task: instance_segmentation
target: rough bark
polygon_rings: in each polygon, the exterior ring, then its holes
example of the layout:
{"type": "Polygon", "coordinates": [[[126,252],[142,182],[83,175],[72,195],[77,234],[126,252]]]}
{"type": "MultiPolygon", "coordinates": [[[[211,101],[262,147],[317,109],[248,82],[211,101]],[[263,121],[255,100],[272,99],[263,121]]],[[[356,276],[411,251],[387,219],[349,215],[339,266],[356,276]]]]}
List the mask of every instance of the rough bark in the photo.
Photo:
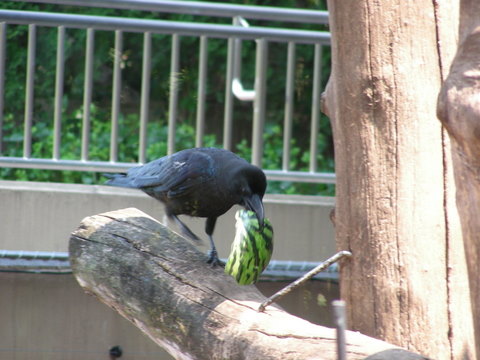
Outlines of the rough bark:
{"type": "Polygon", "coordinates": [[[476,351],[480,354],[480,222],[479,214],[480,210],[480,55],[480,2],[467,0],[461,2],[460,45],[451,67],[450,72],[441,90],[438,100],[438,116],[448,131],[452,145],[452,153],[457,193],[456,199],[459,210],[462,226],[465,253],[467,258],[471,296],[474,316],[476,351]]]}
{"type": "MultiPolygon", "coordinates": [[[[239,286],[218,267],[213,268],[205,263],[205,257],[183,238],[136,209],[125,209],[86,218],[72,235],[70,242],[70,254],[72,269],[80,285],[87,291],[128,319],[153,340],[178,359],[336,359],[335,330],[315,325],[270,306],[263,314],[257,311],[259,304],[265,299],[254,286],[239,286]]],[[[362,359],[369,355],[381,352],[379,359],[422,359],[422,357],[406,351],[400,351],[390,344],[353,332],[347,332],[348,359],[362,359]]]]}
{"type": "Polygon", "coordinates": [[[446,71],[455,51],[458,25],[458,6],[453,2],[417,2],[360,0],[328,1],[332,36],[332,73],[326,91],[324,108],[332,123],[334,137],[337,183],[336,190],[336,238],[339,249],[349,249],[353,254],[353,259],[341,267],[341,294],[348,304],[348,323],[351,328],[438,359],[474,359],[472,318],[460,223],[454,199],[455,190],[448,137],[436,117],[436,98],[446,71]]]}

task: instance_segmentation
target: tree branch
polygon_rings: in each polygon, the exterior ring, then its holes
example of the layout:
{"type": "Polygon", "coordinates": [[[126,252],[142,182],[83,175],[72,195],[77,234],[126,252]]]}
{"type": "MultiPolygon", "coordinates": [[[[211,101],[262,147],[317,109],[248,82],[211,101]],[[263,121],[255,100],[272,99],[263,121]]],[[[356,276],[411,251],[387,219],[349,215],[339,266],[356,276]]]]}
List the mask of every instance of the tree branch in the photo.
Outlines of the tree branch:
{"type": "MultiPolygon", "coordinates": [[[[125,209],[85,218],[77,230],[71,235],[70,244],[71,265],[79,284],[87,291],[128,319],[155,342],[178,359],[336,359],[335,330],[312,324],[270,305],[263,314],[257,311],[259,304],[266,299],[254,286],[240,286],[219,267],[213,268],[205,263],[205,256],[184,239],[137,209],[125,209]]],[[[361,359],[371,354],[398,347],[357,333],[347,332],[347,350],[349,359],[361,359]]],[[[403,350],[401,354],[412,354],[403,350]]]]}

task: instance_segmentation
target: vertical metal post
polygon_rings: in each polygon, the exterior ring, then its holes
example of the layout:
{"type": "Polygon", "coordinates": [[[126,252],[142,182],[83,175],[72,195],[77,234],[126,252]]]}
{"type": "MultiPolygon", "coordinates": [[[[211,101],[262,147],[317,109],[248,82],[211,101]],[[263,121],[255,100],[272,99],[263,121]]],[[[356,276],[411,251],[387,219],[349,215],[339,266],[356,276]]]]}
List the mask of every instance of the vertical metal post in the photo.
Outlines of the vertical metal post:
{"type": "Polygon", "coordinates": [[[296,46],[294,42],[288,42],[287,69],[285,98],[284,132],[283,135],[283,155],[282,170],[288,171],[290,167],[290,156],[292,131],[294,100],[295,54],[295,50],[296,46]]]}
{"type": "Polygon", "coordinates": [[[0,156],[3,151],[2,143],[3,145],[3,128],[4,110],[5,76],[5,70],[6,48],[6,22],[0,22],[0,156]]]}
{"type": "Polygon", "coordinates": [[[118,129],[120,109],[121,81],[121,65],[123,49],[123,34],[121,30],[115,30],[115,41],[113,59],[113,73],[112,96],[111,125],[110,154],[110,162],[116,162],[118,159],[118,129]]]}
{"type": "Polygon", "coordinates": [[[346,360],[346,309],[345,311],[346,306],[345,301],[341,300],[336,300],[332,302],[334,317],[336,326],[337,340],[337,360],[346,360]]]}
{"type": "Polygon", "coordinates": [[[228,42],[227,65],[226,74],[225,97],[224,120],[223,143],[223,147],[228,150],[232,150],[232,140],[233,118],[233,98],[232,87],[234,64],[233,66],[234,56],[234,39],[229,37],[228,42]]]}
{"type": "Polygon", "coordinates": [[[255,87],[255,94],[253,117],[252,151],[252,164],[261,167],[262,165],[263,149],[263,137],[265,116],[266,100],[266,73],[267,67],[268,45],[267,41],[264,39],[257,40],[256,53],[255,87]]]}
{"type": "MultiPolygon", "coordinates": [[[[240,79],[241,79],[242,67],[242,40],[236,37],[233,41],[233,78],[240,79]]],[[[239,16],[235,16],[233,19],[233,25],[236,26],[243,26],[242,23],[242,18],[239,16]]],[[[244,24],[245,23],[247,22],[243,20],[244,24]]]]}
{"type": "Polygon", "coordinates": [[[200,39],[199,64],[198,87],[197,105],[196,124],[196,147],[200,147],[203,146],[203,140],[205,129],[205,110],[206,88],[207,69],[208,53],[207,49],[208,42],[208,38],[205,36],[201,36],[200,39]]]}
{"type": "Polygon", "coordinates": [[[81,161],[88,161],[89,155],[90,124],[90,112],[92,92],[93,66],[94,44],[94,30],[88,27],[86,37],[86,44],[85,67],[84,83],[83,106],[82,133],[81,156],[81,161]]]}
{"type": "Polygon", "coordinates": [[[60,157],[61,133],[62,107],[63,94],[64,78],[64,50],[65,28],[64,26],[58,26],[57,43],[56,66],[55,96],[54,105],[54,127],[53,150],[53,159],[58,160],[60,157]]]}
{"type": "Polygon", "coordinates": [[[34,78],[35,74],[36,42],[36,25],[30,24],[28,28],[28,48],[27,63],[26,86],[25,104],[24,125],[24,133],[23,156],[25,158],[31,158],[32,126],[33,113],[34,99],[34,78]]]}
{"type": "Polygon", "coordinates": [[[179,66],[180,44],[180,38],[178,34],[173,34],[172,37],[171,63],[170,76],[170,89],[169,106],[168,129],[168,138],[167,151],[169,155],[175,152],[176,119],[177,117],[178,95],[179,85],[179,66]]]}
{"type": "Polygon", "coordinates": [[[151,32],[145,32],[144,35],[143,53],[142,74],[141,99],[140,110],[140,121],[139,144],[139,157],[138,161],[141,163],[146,163],[147,132],[147,128],[149,116],[149,106],[151,67],[151,32]]]}
{"type": "Polygon", "coordinates": [[[317,172],[317,162],[318,146],[317,142],[319,129],[320,107],[321,85],[321,65],[322,49],[322,45],[316,43],[314,54],[314,72],[313,81],[312,102],[311,123],[310,152],[310,164],[309,168],[310,172],[317,172]]]}

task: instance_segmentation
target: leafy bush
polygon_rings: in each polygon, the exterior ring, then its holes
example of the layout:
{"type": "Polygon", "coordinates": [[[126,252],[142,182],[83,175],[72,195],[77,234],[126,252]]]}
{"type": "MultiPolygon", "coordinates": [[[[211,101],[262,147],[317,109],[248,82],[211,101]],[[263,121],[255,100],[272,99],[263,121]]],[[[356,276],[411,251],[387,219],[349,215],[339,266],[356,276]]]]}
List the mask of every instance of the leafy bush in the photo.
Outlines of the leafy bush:
{"type": "MultiPolygon", "coordinates": [[[[23,146],[23,121],[28,27],[24,25],[7,25],[7,53],[4,100],[6,105],[3,125],[2,156],[21,157],[23,146]]],[[[80,159],[81,153],[83,91],[86,30],[66,28],[65,67],[61,144],[61,159],[80,159]]],[[[35,78],[35,96],[32,135],[32,158],[51,158],[53,145],[53,104],[55,76],[56,28],[38,27],[35,78]]],[[[143,45],[142,34],[123,33],[121,114],[119,121],[118,160],[122,162],[136,162],[138,157],[139,118],[138,113],[143,45]]],[[[110,105],[112,86],[113,32],[95,31],[94,81],[92,97],[89,160],[108,161],[110,148],[110,105]]],[[[167,127],[169,88],[169,66],[171,39],[169,35],[153,34],[152,39],[152,62],[150,118],[147,134],[147,161],[167,154],[167,127]]],[[[263,168],[268,169],[281,169],[282,156],[286,45],[273,43],[269,45],[267,84],[267,106],[264,139],[264,151],[263,168]]],[[[294,122],[290,164],[291,170],[308,171],[313,51],[313,46],[297,45],[294,122]]],[[[176,149],[193,147],[195,143],[195,126],[199,38],[181,37],[181,69],[178,75],[179,92],[178,121],[176,129],[176,149]]],[[[208,39],[208,69],[205,146],[221,147],[222,137],[227,47],[224,39],[208,39]]],[[[191,15],[162,14],[134,11],[12,2],[2,2],[2,8],[35,10],[173,20],[229,23],[229,19],[195,17],[191,15]]],[[[66,182],[92,184],[103,183],[101,174],[85,172],[5,168],[0,170],[0,179],[66,182]]],[[[235,101],[234,112],[233,144],[236,152],[247,160],[251,158],[250,144],[252,120],[252,104],[235,101]]],[[[329,121],[322,115],[318,140],[318,162],[320,171],[333,172],[333,148],[329,121]]],[[[333,194],[335,188],[331,185],[282,182],[270,182],[268,190],[275,193],[333,194]]],[[[255,41],[244,41],[242,55],[242,80],[246,88],[253,87],[255,68],[255,41]]],[[[298,1],[261,2],[265,5],[324,8],[323,2],[318,0],[298,1]]],[[[323,53],[323,74],[329,73],[330,52],[327,47],[323,53]]],[[[295,26],[307,29],[319,29],[316,24],[296,24],[295,26]]],[[[252,25],[263,25],[262,21],[252,21],[252,25]]],[[[282,24],[268,23],[273,27],[282,24]]],[[[323,86],[328,78],[323,76],[323,86]]]]}

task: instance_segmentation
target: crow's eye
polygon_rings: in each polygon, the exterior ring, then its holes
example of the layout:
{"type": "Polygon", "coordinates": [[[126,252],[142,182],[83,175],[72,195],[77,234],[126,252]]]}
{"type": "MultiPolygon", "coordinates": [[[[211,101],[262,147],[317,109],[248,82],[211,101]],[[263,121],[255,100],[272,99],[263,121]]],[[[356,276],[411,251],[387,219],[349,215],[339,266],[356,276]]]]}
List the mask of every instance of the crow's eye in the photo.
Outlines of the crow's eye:
{"type": "Polygon", "coordinates": [[[251,195],[251,193],[252,193],[250,188],[248,187],[242,187],[241,190],[241,194],[244,196],[251,195]]]}

